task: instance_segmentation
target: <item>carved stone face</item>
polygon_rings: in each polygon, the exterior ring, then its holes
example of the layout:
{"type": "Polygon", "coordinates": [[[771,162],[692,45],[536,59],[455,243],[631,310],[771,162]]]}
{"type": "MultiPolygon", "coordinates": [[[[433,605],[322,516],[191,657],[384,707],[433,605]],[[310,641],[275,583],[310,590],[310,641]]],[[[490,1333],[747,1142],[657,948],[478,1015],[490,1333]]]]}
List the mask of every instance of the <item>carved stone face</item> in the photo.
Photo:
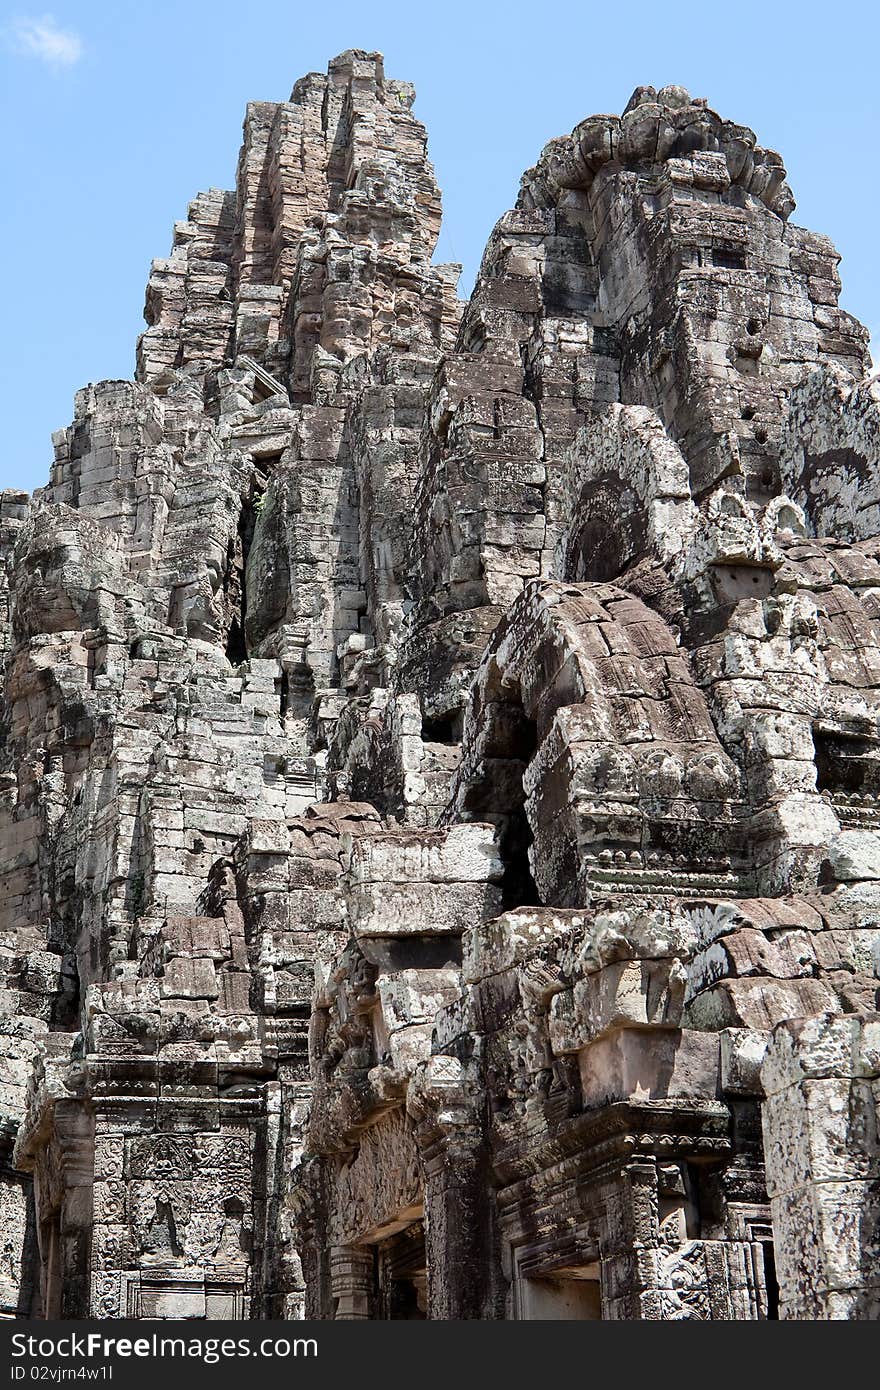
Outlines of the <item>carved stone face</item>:
{"type": "Polygon", "coordinates": [[[76,553],[72,556],[65,550],[45,551],[33,558],[27,569],[20,574],[17,587],[17,622],[21,631],[29,633],[47,633],[75,630],[83,626],[81,607],[83,596],[81,573],[78,585],[73,578],[72,569],[77,566],[80,557],[76,553]]]}

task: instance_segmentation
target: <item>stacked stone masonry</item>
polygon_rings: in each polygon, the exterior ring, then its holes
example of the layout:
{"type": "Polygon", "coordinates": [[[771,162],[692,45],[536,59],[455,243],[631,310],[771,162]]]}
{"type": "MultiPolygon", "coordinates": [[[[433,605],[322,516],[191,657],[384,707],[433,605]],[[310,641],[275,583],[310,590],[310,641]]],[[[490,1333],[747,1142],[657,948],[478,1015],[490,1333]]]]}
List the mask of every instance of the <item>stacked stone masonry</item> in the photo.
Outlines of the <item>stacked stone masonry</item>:
{"type": "Polygon", "coordinates": [[[880,1294],[880,380],[871,374],[865,329],[838,306],[837,254],[828,239],[797,227],[781,157],[679,87],[637,89],[622,116],[593,116],[547,147],[491,235],[470,301],[457,299],[458,267],[433,264],[441,204],[410,85],[385,78],[381,56],[352,50],[297,83],[289,101],[248,107],[235,191],[200,193],[150,276],[135,378],[82,389],[45,488],[0,500],[3,689],[0,827],[2,1312],[59,1318],[626,1319],[878,1318],[880,1294]]]}

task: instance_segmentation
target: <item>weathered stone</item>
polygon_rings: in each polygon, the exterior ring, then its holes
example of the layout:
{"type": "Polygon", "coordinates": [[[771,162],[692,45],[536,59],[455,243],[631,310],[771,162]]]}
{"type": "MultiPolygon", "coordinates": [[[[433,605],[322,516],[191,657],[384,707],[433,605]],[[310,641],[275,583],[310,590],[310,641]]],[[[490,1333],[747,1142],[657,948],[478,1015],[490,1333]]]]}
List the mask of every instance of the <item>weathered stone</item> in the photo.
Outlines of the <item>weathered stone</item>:
{"type": "Polygon", "coordinates": [[[780,157],[677,85],[637,88],[622,117],[593,116],[547,146],[491,235],[471,299],[457,299],[458,266],[433,265],[441,204],[409,85],[386,77],[381,55],[352,49],[297,83],[288,102],[249,105],[234,190],[198,194],[150,276],[135,382],[97,382],[79,393],[44,490],[0,495],[0,646],[4,659],[0,783],[0,1213],[0,1314],[70,1318],[877,1318],[880,897],[880,402],[861,325],[838,307],[837,253],[827,240],[787,221],[794,205],[780,157]]]}

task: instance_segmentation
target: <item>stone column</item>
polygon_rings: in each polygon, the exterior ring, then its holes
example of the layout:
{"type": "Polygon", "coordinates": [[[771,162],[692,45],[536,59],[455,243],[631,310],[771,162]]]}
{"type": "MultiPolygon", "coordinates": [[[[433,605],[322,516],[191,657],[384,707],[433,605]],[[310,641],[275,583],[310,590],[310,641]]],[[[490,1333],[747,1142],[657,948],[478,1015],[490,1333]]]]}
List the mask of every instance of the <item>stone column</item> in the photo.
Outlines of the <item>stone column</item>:
{"type": "Polygon", "coordinates": [[[94,1193],[94,1116],[83,1104],[60,1102],[54,1106],[54,1121],[63,1190],[58,1237],[60,1244],[58,1270],[61,1283],[58,1316],[63,1320],[88,1318],[91,1314],[91,1263],[94,1193]]]}
{"type": "Polygon", "coordinates": [[[880,1099],[880,1016],[823,1016],[781,1022],[774,1031],[761,1074],[766,1096],[762,1109],[767,1190],[770,1198],[782,1319],[880,1319],[880,1142],[878,1138],[878,1103],[880,1099]]]}
{"type": "Polygon", "coordinates": [[[442,1132],[422,1150],[425,1176],[426,1248],[428,1275],[428,1317],[441,1320],[483,1319],[486,1264],[483,1230],[486,1219],[485,1209],[490,1197],[480,1160],[480,1134],[470,1127],[442,1132]]]}
{"type": "Polygon", "coordinates": [[[294,1311],[294,1294],[292,1289],[287,1289],[284,1315],[287,1320],[302,1317],[308,1320],[333,1320],[333,1296],[330,1271],[330,1251],[323,1236],[328,1227],[325,1171],[322,1161],[313,1158],[307,1162],[300,1163],[294,1171],[293,1182],[286,1199],[286,1212],[293,1246],[299,1259],[303,1286],[302,1295],[296,1298],[298,1310],[294,1311]]]}
{"type": "MultiPolygon", "coordinates": [[[[70,1067],[66,1052],[44,1058],[31,1086],[28,1111],[17,1138],[13,1158],[16,1169],[33,1174],[34,1215],[39,1247],[42,1316],[66,1320],[87,1318],[91,1313],[91,1271],[94,1210],[95,1123],[91,1106],[73,1093],[82,1081],[82,1073],[70,1067]]],[[[57,1035],[69,1045],[68,1035],[57,1035]]]]}
{"type": "Polygon", "coordinates": [[[426,1062],[411,1085],[407,1108],[418,1118],[417,1139],[421,1153],[425,1190],[425,1224],[429,1320],[495,1319],[504,1317],[504,1296],[488,1155],[476,1104],[476,1093],[468,1088],[464,1067],[451,1056],[434,1056],[426,1062]]]}
{"type": "Polygon", "coordinates": [[[373,1316],[375,1283],[373,1250],[351,1245],[341,1245],[330,1248],[331,1289],[334,1305],[333,1320],[370,1320],[373,1316]]]}

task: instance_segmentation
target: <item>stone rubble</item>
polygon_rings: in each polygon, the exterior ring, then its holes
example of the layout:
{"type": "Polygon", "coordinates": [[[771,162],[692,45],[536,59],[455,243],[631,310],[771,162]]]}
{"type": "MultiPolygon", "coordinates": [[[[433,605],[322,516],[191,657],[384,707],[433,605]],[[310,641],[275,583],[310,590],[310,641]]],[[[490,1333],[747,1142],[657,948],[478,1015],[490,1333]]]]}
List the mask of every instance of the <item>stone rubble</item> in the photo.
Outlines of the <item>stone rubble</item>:
{"type": "Polygon", "coordinates": [[[296,83],[289,101],[248,106],[235,190],[199,193],[150,275],[135,378],[82,389],[45,488],[0,497],[0,646],[4,665],[0,781],[0,1212],[0,1313],[44,1318],[643,1319],[878,1318],[880,1303],[880,397],[863,327],[839,307],[838,256],[828,239],[796,226],[782,159],[680,87],[637,88],[622,116],[594,116],[546,147],[492,233],[470,301],[457,300],[458,267],[433,264],[441,204],[410,85],[386,78],[380,54],[350,51],[296,83]]]}

